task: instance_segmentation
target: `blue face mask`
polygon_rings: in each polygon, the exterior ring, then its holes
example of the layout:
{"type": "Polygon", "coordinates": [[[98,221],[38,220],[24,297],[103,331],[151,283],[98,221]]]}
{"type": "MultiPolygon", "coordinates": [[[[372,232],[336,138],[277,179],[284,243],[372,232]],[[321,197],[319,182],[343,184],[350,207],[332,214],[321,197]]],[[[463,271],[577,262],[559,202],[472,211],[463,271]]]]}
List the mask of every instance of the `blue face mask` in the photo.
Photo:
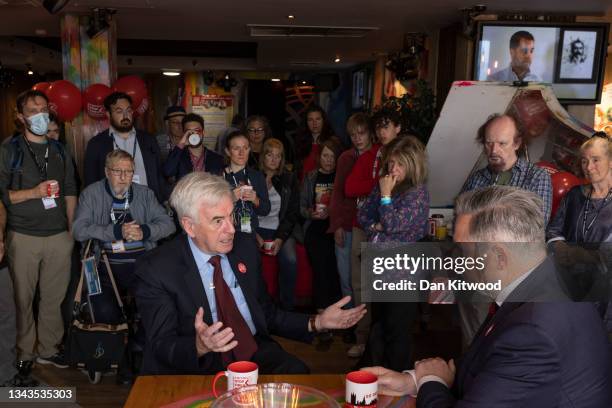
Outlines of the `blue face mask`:
{"type": "Polygon", "coordinates": [[[45,112],[43,112],[27,117],[28,128],[32,133],[39,136],[43,136],[47,134],[49,121],[49,114],[45,112]]]}

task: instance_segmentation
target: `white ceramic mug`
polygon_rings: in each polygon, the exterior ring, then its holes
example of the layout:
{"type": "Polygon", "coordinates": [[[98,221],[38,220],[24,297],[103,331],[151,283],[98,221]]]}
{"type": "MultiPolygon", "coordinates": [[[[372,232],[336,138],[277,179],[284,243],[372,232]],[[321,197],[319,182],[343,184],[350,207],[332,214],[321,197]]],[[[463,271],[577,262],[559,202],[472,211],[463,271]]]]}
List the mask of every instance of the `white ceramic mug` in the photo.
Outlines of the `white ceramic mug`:
{"type": "Polygon", "coordinates": [[[217,392],[216,385],[217,381],[223,376],[227,376],[227,391],[228,391],[248,385],[253,385],[257,384],[258,376],[258,367],[256,363],[248,361],[239,361],[229,364],[226,371],[222,371],[216,374],[213,380],[212,386],[213,394],[216,398],[221,394],[217,392]]]}
{"type": "Polygon", "coordinates": [[[367,371],[354,371],[347,374],[346,379],[345,396],[346,408],[368,407],[371,408],[376,407],[377,403],[377,393],[378,389],[377,376],[367,371]]]}

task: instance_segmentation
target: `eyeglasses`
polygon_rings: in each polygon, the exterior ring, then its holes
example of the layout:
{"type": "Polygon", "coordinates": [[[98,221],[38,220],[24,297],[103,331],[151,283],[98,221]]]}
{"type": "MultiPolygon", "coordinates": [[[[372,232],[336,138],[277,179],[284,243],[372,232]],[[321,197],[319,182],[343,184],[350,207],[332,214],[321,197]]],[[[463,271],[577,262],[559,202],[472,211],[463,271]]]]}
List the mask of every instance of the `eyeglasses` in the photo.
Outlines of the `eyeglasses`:
{"type": "Polygon", "coordinates": [[[247,129],[248,133],[264,133],[265,128],[249,128],[247,129]]]}
{"type": "Polygon", "coordinates": [[[109,169],[111,168],[107,169],[111,172],[111,174],[117,177],[124,176],[133,176],[134,172],[134,170],[130,169],[129,170],[115,169],[109,169]]]}

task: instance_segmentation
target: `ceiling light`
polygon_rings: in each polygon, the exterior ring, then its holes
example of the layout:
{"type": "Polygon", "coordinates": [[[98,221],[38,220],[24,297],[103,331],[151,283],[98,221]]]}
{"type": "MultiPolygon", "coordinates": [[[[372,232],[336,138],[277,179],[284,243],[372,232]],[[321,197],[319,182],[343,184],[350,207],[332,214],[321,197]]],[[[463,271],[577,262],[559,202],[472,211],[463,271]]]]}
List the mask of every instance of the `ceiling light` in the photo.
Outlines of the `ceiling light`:
{"type": "Polygon", "coordinates": [[[32,75],[34,75],[34,72],[33,72],[31,64],[26,64],[27,68],[27,74],[31,76],[32,75]]]}
{"type": "Polygon", "coordinates": [[[176,69],[164,69],[162,72],[163,75],[172,77],[179,76],[180,74],[180,70],[176,69]]]}
{"type": "Polygon", "coordinates": [[[293,15],[288,15],[287,18],[291,20],[296,18],[295,17],[294,15],[293,15]]]}
{"type": "Polygon", "coordinates": [[[272,78],[271,81],[274,82],[279,82],[282,80],[279,78],[272,78]]]}
{"type": "Polygon", "coordinates": [[[307,81],[303,80],[301,83],[305,85],[306,83],[307,85],[307,81]]]}
{"type": "Polygon", "coordinates": [[[334,60],[335,63],[338,63],[342,60],[338,57],[336,57],[334,60]]]}

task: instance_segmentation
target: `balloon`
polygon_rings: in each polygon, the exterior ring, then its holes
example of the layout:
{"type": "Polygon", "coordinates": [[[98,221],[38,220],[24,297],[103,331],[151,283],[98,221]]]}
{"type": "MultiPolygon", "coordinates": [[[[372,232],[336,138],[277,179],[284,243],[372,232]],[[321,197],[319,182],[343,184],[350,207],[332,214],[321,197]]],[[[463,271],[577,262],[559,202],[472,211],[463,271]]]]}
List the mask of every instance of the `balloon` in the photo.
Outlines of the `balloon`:
{"type": "Polygon", "coordinates": [[[572,188],[577,185],[584,184],[584,180],[580,179],[573,174],[568,172],[558,172],[551,175],[551,178],[553,190],[553,197],[551,217],[555,214],[558,207],[561,201],[567,192],[572,188]]]}
{"type": "Polygon", "coordinates": [[[60,121],[70,121],[76,117],[81,110],[82,102],[81,92],[77,87],[67,80],[59,80],[52,83],[49,87],[47,93],[50,103],[50,109],[56,112],[60,121]]]}
{"type": "Polygon", "coordinates": [[[39,82],[32,87],[32,90],[35,90],[40,91],[46,94],[50,85],[50,83],[48,82],[39,82]]]}
{"type": "Polygon", "coordinates": [[[95,119],[106,119],[106,111],[103,103],[105,98],[112,92],[111,88],[103,84],[93,84],[87,87],[83,93],[83,108],[89,116],[95,119]]]}
{"type": "Polygon", "coordinates": [[[134,112],[145,111],[148,107],[148,100],[145,106],[142,106],[143,102],[147,97],[147,90],[145,82],[139,77],[134,75],[130,75],[118,79],[112,86],[113,91],[123,92],[129,95],[132,100],[132,108],[134,112]]]}
{"type": "Polygon", "coordinates": [[[560,172],[559,168],[554,164],[550,162],[542,160],[536,163],[536,166],[542,168],[548,172],[551,176],[556,173],[560,172]]]}

